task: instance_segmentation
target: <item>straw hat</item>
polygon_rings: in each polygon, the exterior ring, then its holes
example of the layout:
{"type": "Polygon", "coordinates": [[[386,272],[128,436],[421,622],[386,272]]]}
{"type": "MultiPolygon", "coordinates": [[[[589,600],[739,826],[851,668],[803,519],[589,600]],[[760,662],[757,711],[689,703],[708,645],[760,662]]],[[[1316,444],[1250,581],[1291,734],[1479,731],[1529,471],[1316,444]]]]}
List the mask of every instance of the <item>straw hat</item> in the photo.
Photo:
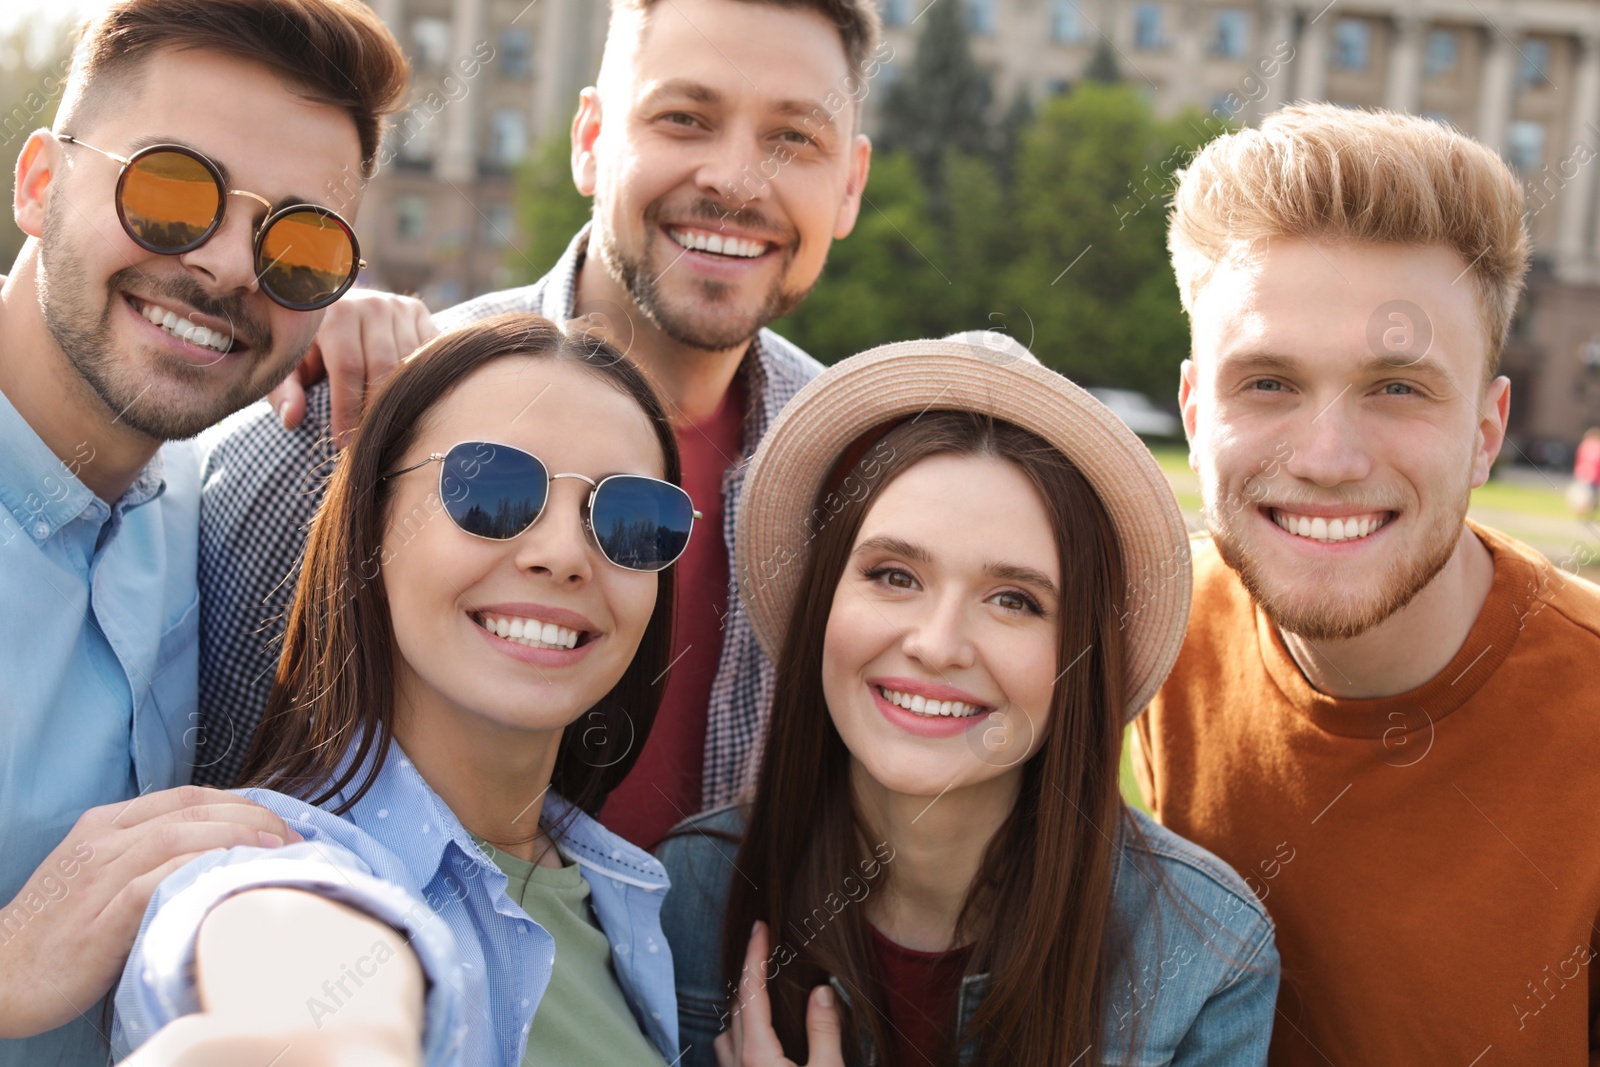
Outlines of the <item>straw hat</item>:
{"type": "Polygon", "coordinates": [[[1083,472],[1105,507],[1119,540],[1127,587],[1120,613],[1126,637],[1125,717],[1131,720],[1149,703],[1177,659],[1189,613],[1192,582],[1187,531],[1173,492],[1150,452],[1114,413],[1080,387],[1040,364],[1026,348],[1005,334],[975,331],[939,340],[917,340],[881,346],[840,362],[801,389],[773,423],[751,461],[745,480],[737,527],[736,558],[738,588],[758,638],[769,657],[775,661],[797,601],[801,576],[815,531],[811,520],[823,487],[845,451],[871,429],[928,411],[957,410],[984,413],[1032,432],[1058,448],[1083,472]]]}

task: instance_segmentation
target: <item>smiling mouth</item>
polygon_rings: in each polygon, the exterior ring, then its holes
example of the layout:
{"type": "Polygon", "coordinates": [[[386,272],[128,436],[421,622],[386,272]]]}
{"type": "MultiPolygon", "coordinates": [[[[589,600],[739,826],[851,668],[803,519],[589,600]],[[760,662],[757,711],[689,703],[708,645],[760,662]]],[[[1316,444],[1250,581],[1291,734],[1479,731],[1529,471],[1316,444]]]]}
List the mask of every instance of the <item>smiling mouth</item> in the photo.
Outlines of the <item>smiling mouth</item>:
{"type": "Polygon", "coordinates": [[[1325,544],[1343,543],[1365,539],[1388,524],[1397,514],[1392,511],[1381,511],[1356,514],[1330,519],[1320,516],[1299,515],[1279,508],[1267,508],[1269,517],[1279,527],[1292,535],[1325,544]]]}
{"type": "Polygon", "coordinates": [[[128,300],[136,312],[164,331],[191,344],[225,354],[233,349],[235,342],[234,337],[194,323],[176,311],[147,300],[130,296],[128,300]]]}
{"type": "Polygon", "coordinates": [[[727,236],[710,231],[695,228],[667,227],[667,233],[671,239],[685,249],[703,252],[728,258],[753,259],[765,254],[772,246],[770,242],[727,236]]]}
{"type": "Polygon", "coordinates": [[[930,700],[922,696],[889,689],[882,686],[874,686],[875,690],[884,700],[913,714],[927,718],[964,718],[977,716],[990,710],[986,705],[975,705],[963,702],[930,700]]]}
{"type": "Polygon", "coordinates": [[[530,648],[541,649],[569,650],[588,643],[594,636],[593,632],[574,630],[533,619],[511,616],[472,614],[473,621],[480,627],[501,638],[530,648]]]}

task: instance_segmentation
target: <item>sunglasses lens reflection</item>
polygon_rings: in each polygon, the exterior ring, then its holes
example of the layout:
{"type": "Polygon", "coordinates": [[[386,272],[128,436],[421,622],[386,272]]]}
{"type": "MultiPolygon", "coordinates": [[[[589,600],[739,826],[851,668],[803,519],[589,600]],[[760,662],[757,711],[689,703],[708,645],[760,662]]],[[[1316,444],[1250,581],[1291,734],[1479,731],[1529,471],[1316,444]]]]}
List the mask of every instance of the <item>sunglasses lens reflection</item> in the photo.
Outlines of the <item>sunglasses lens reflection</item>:
{"type": "Polygon", "coordinates": [[[322,212],[306,209],[280,215],[263,235],[258,265],[261,284],[279,301],[291,307],[313,309],[330,303],[340,295],[351,279],[356,256],[350,233],[344,226],[322,212]]]}
{"type": "Polygon", "coordinates": [[[121,207],[127,226],[136,238],[150,248],[163,251],[185,250],[202,240],[218,217],[221,201],[221,194],[214,176],[200,161],[184,153],[160,150],[141,157],[128,167],[121,186],[121,207]]]}
{"type": "Polygon", "coordinates": [[[486,538],[502,540],[517,536],[533,523],[545,505],[549,483],[547,470],[537,458],[514,449],[480,442],[470,442],[454,446],[444,459],[441,485],[444,507],[454,522],[466,532],[486,538]]]}
{"type": "Polygon", "coordinates": [[[591,521],[596,539],[602,551],[613,563],[628,569],[647,571],[660,570],[675,561],[685,549],[693,521],[693,509],[689,497],[680,489],[667,483],[636,476],[616,476],[606,480],[595,495],[591,521]]]}

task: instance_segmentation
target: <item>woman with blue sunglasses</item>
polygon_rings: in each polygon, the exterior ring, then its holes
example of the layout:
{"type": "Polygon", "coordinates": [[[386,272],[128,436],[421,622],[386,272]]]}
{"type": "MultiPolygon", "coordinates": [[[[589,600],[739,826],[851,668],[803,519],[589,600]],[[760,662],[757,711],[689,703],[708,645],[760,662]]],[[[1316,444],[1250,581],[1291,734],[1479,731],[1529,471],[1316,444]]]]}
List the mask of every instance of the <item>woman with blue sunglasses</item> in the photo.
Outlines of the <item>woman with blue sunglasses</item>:
{"type": "Polygon", "coordinates": [[[649,732],[669,661],[673,563],[684,551],[696,514],[681,488],[675,439],[661,404],[639,371],[610,346],[533,316],[502,316],[439,337],[392,377],[338,466],[309,541],[272,700],[245,771],[246,795],[277,812],[306,840],[281,847],[210,852],[169,873],[153,897],[117,996],[114,1044],[137,1063],[238,1062],[256,1050],[278,1067],[323,1062],[496,1065],[669,1063],[678,1053],[672,962],[658,920],[667,880],[659,863],[589,817],[628,770],[649,732]]]}

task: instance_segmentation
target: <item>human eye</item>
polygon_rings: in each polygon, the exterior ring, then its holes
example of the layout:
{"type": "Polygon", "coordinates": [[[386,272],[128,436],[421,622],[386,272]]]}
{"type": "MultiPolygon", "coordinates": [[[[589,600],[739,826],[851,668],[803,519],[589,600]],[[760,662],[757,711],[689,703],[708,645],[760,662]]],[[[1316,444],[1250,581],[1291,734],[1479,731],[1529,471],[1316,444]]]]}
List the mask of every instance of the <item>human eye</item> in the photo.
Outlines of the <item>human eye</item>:
{"type": "Polygon", "coordinates": [[[703,123],[694,115],[684,112],[668,112],[659,117],[667,124],[681,127],[687,129],[702,127],[703,123]]]}
{"type": "Polygon", "coordinates": [[[811,145],[816,143],[815,139],[809,135],[797,129],[790,128],[779,133],[779,138],[788,141],[793,144],[800,145],[811,145]]]}
{"type": "Polygon", "coordinates": [[[916,580],[910,573],[901,568],[890,565],[881,565],[864,569],[862,575],[867,581],[894,589],[907,590],[916,588],[916,580]]]}
{"type": "Polygon", "coordinates": [[[992,596],[990,600],[1005,610],[1020,614],[1028,614],[1036,616],[1042,616],[1046,613],[1037,600],[1025,592],[1018,590],[1006,590],[992,596]]]}
{"type": "Polygon", "coordinates": [[[1248,391],[1256,392],[1277,393],[1286,391],[1286,386],[1280,380],[1269,378],[1263,378],[1251,382],[1247,387],[1248,391]]]}
{"type": "Polygon", "coordinates": [[[1380,395],[1391,396],[1417,395],[1417,389],[1408,383],[1400,382],[1391,382],[1384,385],[1380,391],[1380,395]]]}

